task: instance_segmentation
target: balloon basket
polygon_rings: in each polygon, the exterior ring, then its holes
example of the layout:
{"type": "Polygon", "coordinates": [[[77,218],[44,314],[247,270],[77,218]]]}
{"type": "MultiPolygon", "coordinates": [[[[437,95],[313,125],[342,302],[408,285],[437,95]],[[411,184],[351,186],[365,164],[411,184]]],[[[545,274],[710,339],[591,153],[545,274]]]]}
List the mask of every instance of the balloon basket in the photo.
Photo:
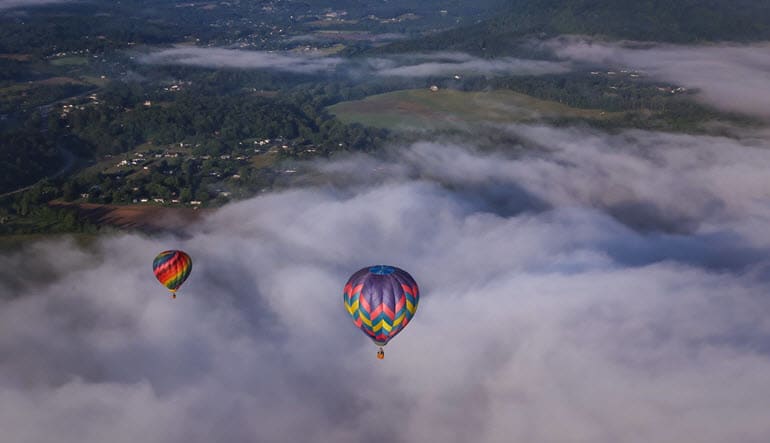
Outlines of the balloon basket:
{"type": "Polygon", "coordinates": [[[381,360],[384,359],[384,351],[381,346],[377,352],[377,358],[381,360]]]}

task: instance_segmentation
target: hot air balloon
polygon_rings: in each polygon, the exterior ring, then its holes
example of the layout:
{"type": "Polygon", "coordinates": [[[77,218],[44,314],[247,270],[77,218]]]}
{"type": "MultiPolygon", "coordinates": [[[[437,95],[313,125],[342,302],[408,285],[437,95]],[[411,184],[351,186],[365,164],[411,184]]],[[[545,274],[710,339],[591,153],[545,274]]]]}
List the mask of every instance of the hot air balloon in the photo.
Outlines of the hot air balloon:
{"type": "Polygon", "coordinates": [[[166,250],[157,255],[153,261],[153,271],[158,281],[166,287],[171,293],[173,298],[176,298],[176,292],[188,277],[192,268],[192,261],[189,255],[182,251],[178,250],[166,250]]]}
{"type": "Polygon", "coordinates": [[[406,326],[415,314],[419,299],[419,292],[418,285],[409,273],[396,267],[384,265],[377,265],[363,268],[352,275],[344,288],[344,304],[355,325],[374,341],[379,348],[377,355],[379,359],[384,358],[384,352],[382,348],[406,326]]]}

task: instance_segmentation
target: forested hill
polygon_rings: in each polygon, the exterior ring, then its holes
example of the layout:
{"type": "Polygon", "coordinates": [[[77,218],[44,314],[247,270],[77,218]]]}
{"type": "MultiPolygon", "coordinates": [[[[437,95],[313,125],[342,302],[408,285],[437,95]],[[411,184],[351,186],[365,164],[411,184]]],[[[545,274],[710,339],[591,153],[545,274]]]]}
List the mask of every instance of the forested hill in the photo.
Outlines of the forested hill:
{"type": "Polygon", "coordinates": [[[547,37],[563,34],[577,34],[635,40],[686,43],[702,41],[757,41],[770,39],[770,1],[761,0],[511,0],[508,7],[497,16],[476,24],[447,31],[419,40],[397,42],[379,50],[387,52],[451,49],[496,55],[505,51],[512,41],[529,36],[547,37]]]}

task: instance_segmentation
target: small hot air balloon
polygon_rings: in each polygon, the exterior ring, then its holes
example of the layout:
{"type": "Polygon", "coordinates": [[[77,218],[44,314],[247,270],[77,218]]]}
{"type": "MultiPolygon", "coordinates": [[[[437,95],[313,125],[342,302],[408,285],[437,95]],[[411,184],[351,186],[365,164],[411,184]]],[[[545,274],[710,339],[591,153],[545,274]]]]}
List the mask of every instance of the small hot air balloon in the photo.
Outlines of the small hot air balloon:
{"type": "Polygon", "coordinates": [[[153,261],[153,271],[158,281],[166,287],[171,293],[173,298],[176,298],[176,292],[188,277],[192,268],[192,261],[189,255],[182,251],[178,250],[166,250],[157,255],[153,261]]]}
{"type": "Polygon", "coordinates": [[[344,304],[355,325],[374,341],[379,348],[377,355],[379,359],[384,358],[384,352],[382,348],[406,326],[415,314],[419,300],[419,292],[418,285],[409,273],[396,267],[383,265],[377,265],[363,268],[352,275],[345,286],[344,291],[344,304]]]}

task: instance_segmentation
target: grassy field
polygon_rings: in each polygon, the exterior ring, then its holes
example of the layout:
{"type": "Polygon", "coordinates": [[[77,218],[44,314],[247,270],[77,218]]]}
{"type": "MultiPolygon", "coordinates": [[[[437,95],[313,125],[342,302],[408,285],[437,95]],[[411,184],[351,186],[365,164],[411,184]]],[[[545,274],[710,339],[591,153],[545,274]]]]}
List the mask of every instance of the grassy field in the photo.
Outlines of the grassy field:
{"type": "Polygon", "coordinates": [[[145,154],[149,151],[156,149],[164,149],[164,146],[155,146],[149,143],[145,143],[137,146],[133,149],[124,153],[101,157],[94,163],[83,169],[80,173],[83,174],[96,173],[113,174],[119,172],[125,172],[128,170],[142,171],[142,167],[147,165],[155,160],[154,157],[145,154]],[[146,159],[146,163],[141,164],[128,167],[120,167],[116,166],[121,160],[134,158],[139,153],[147,155],[146,159]]]}
{"type": "Polygon", "coordinates": [[[9,97],[21,94],[25,91],[30,89],[36,85],[31,82],[28,83],[19,83],[8,86],[0,89],[0,99],[5,99],[9,97]]]}
{"type": "Polygon", "coordinates": [[[561,118],[608,119],[617,115],[599,110],[573,108],[556,102],[541,100],[527,95],[505,90],[485,92],[468,92],[444,89],[435,92],[425,89],[415,89],[397,91],[368,97],[360,100],[339,103],[327,109],[345,123],[359,123],[364,125],[390,129],[440,129],[484,122],[509,123],[535,120],[541,118],[561,118]]]}
{"type": "Polygon", "coordinates": [[[87,57],[79,56],[67,56],[63,57],[57,58],[51,60],[50,63],[55,66],[76,66],[87,65],[88,61],[87,57]]]}
{"type": "Polygon", "coordinates": [[[57,76],[58,77],[53,77],[42,80],[36,82],[37,84],[46,85],[53,85],[74,84],[83,85],[88,84],[75,78],[71,77],[57,76]]]}
{"type": "Polygon", "coordinates": [[[0,94],[8,95],[23,92],[38,86],[52,86],[68,84],[84,85],[85,83],[75,78],[69,77],[58,76],[40,80],[16,83],[14,84],[0,89],[0,94]]]}
{"type": "Polygon", "coordinates": [[[274,166],[278,159],[278,155],[279,154],[275,153],[268,152],[263,154],[254,156],[251,161],[252,166],[257,169],[265,168],[274,166]]]}
{"type": "Polygon", "coordinates": [[[87,83],[90,84],[100,87],[104,87],[110,81],[107,79],[103,79],[99,77],[84,75],[83,77],[82,75],[82,80],[87,83]]]}

